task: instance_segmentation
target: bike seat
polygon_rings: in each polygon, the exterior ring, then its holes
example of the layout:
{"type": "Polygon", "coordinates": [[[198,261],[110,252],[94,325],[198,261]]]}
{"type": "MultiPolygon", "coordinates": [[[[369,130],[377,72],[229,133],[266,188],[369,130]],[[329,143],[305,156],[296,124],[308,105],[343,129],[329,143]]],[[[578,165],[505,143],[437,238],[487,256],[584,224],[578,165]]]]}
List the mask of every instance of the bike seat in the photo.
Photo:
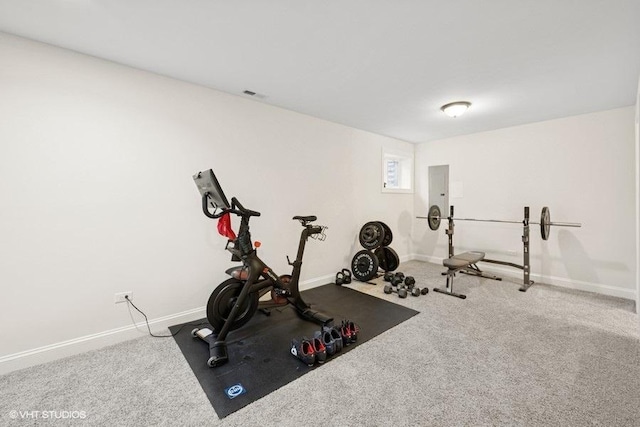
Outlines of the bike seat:
{"type": "Polygon", "coordinates": [[[295,216],[291,219],[301,221],[303,224],[304,225],[308,222],[312,222],[317,220],[317,217],[315,216],[295,216]]]}

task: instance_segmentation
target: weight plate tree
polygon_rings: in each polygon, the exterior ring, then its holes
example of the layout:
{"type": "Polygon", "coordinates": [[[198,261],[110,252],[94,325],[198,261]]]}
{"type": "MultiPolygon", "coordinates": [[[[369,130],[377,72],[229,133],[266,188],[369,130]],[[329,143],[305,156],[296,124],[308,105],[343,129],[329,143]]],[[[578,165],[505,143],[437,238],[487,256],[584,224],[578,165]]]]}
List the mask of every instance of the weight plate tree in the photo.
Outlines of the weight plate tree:
{"type": "Polygon", "coordinates": [[[372,221],[365,224],[361,229],[359,235],[359,240],[361,245],[366,249],[374,249],[381,246],[385,240],[385,228],[380,222],[376,221],[372,221]]]}
{"type": "Polygon", "coordinates": [[[354,278],[360,281],[366,282],[374,278],[378,271],[379,263],[377,256],[369,250],[365,249],[356,253],[352,260],[351,268],[354,278]]]}
{"type": "Polygon", "coordinates": [[[392,271],[398,268],[399,264],[399,258],[397,254],[393,249],[389,247],[393,239],[393,234],[389,226],[381,221],[369,221],[361,229],[358,236],[359,241],[365,250],[357,253],[352,260],[352,268],[354,279],[361,281],[368,281],[376,277],[379,267],[386,271],[392,271]]]}
{"type": "MultiPolygon", "coordinates": [[[[540,225],[541,236],[543,240],[548,240],[550,235],[550,226],[571,227],[582,227],[581,223],[559,222],[552,222],[550,216],[550,209],[546,206],[542,208],[540,222],[530,222],[527,224],[536,224],[540,225]]],[[[427,217],[419,217],[417,218],[427,219],[430,230],[436,230],[439,228],[442,217],[439,207],[436,205],[432,205],[429,209],[427,217]]],[[[454,217],[453,220],[460,221],[469,221],[486,222],[505,223],[522,224],[526,221],[485,219],[465,218],[458,218],[454,217]]]]}
{"type": "Polygon", "coordinates": [[[379,263],[379,267],[386,272],[395,271],[398,267],[400,262],[398,254],[390,247],[384,246],[383,247],[377,248],[374,253],[379,263]]]}

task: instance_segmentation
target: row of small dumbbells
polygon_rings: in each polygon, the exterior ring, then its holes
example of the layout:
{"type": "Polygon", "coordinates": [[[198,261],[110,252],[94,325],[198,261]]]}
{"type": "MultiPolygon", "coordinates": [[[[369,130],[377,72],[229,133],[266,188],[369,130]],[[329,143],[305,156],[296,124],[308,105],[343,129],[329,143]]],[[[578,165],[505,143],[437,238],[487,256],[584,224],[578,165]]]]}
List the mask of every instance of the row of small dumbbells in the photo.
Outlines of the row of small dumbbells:
{"type": "Polygon", "coordinates": [[[391,271],[384,274],[384,280],[391,283],[386,284],[384,288],[384,293],[386,294],[397,293],[399,298],[406,298],[410,294],[415,297],[422,295],[426,295],[429,291],[426,287],[421,289],[416,286],[414,277],[410,276],[406,276],[401,272],[392,273],[391,271]]]}

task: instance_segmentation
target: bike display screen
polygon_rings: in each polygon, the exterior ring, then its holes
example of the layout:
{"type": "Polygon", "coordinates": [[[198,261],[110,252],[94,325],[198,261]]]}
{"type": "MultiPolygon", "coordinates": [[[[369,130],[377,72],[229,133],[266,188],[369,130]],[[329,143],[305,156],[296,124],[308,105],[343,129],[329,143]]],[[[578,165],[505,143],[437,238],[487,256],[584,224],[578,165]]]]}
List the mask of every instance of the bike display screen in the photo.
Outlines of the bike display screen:
{"type": "Polygon", "coordinates": [[[230,205],[213,171],[211,170],[200,172],[192,177],[195,182],[201,195],[204,197],[206,196],[209,202],[214,209],[230,209],[230,205]]]}

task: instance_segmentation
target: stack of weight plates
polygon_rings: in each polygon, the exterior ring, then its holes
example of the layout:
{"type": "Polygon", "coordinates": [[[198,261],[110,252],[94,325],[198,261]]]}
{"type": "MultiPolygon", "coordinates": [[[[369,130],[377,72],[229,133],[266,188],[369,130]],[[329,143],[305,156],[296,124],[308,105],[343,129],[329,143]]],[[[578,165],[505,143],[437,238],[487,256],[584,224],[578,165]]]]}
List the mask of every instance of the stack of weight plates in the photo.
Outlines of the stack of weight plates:
{"type": "Polygon", "coordinates": [[[399,265],[399,258],[396,252],[390,247],[393,237],[391,229],[384,223],[380,221],[372,221],[365,224],[361,229],[359,235],[359,240],[361,244],[365,249],[358,252],[353,258],[351,268],[354,278],[360,281],[368,281],[374,278],[380,268],[386,272],[396,270],[399,265]]]}

